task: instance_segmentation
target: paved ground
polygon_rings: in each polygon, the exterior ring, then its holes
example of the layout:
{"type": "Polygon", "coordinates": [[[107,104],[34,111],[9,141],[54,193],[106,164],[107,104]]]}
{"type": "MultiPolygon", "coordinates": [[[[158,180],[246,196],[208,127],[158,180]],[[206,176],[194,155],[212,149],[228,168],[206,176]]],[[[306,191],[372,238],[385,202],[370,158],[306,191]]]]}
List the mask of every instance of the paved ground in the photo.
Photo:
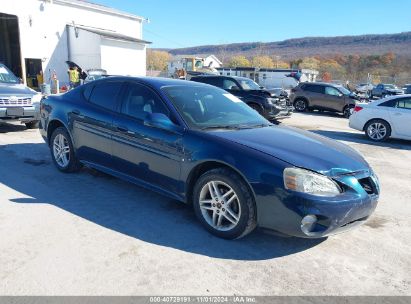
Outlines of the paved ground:
{"type": "Polygon", "coordinates": [[[411,142],[393,140],[386,144],[374,145],[368,142],[361,133],[348,129],[347,120],[339,117],[311,114],[296,114],[284,124],[301,127],[344,142],[361,152],[375,169],[381,180],[382,192],[380,203],[374,215],[367,224],[353,231],[321,240],[310,240],[276,237],[258,231],[241,240],[227,241],[212,237],[199,226],[190,208],[153,193],[86,168],[79,174],[61,174],[53,167],[48,150],[36,130],[27,130],[16,125],[0,125],[0,294],[15,295],[194,295],[411,295],[411,142]]]}

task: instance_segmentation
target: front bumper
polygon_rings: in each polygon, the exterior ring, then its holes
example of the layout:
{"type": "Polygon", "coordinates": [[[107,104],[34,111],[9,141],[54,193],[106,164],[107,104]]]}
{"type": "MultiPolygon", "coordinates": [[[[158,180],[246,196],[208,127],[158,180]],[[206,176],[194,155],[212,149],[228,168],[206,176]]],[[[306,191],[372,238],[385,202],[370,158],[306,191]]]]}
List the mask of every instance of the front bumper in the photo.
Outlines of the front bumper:
{"type": "Polygon", "coordinates": [[[8,110],[12,108],[14,107],[0,107],[0,120],[9,121],[16,121],[14,120],[25,122],[35,121],[39,120],[39,110],[37,106],[32,105],[30,106],[26,106],[18,107],[23,109],[23,111],[22,115],[16,115],[14,114],[10,115],[8,110]]]}
{"type": "Polygon", "coordinates": [[[263,228],[277,231],[287,235],[305,238],[320,238],[346,231],[364,223],[374,211],[377,205],[379,196],[379,187],[378,182],[375,177],[368,172],[364,171],[356,174],[343,175],[332,179],[339,183],[345,192],[335,197],[320,197],[303,193],[299,193],[282,189],[278,191],[277,196],[282,197],[280,199],[264,203],[264,210],[258,213],[258,219],[259,225],[263,228]],[[303,229],[302,220],[308,215],[313,215],[317,218],[316,222],[308,232],[303,229]]]}
{"type": "Polygon", "coordinates": [[[266,107],[266,118],[271,119],[277,119],[275,120],[287,118],[291,116],[293,112],[294,108],[292,106],[284,105],[278,106],[280,105],[269,105],[267,109],[266,107]]]}

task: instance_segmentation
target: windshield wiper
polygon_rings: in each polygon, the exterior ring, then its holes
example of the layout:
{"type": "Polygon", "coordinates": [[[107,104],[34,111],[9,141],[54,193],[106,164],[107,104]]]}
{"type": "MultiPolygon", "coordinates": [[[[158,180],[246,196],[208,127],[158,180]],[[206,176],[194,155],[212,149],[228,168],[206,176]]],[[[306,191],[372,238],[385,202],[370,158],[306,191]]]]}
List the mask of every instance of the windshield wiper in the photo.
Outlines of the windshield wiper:
{"type": "Polygon", "coordinates": [[[213,125],[211,126],[207,126],[199,128],[202,130],[213,129],[237,129],[237,126],[235,125],[213,125]]]}

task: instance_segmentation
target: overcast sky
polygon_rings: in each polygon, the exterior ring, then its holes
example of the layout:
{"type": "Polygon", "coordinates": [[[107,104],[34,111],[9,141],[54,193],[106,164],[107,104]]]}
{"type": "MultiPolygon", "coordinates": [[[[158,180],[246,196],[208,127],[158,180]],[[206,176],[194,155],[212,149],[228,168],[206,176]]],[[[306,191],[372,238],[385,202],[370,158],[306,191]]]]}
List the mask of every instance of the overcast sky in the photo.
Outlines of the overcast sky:
{"type": "Polygon", "coordinates": [[[149,18],[149,23],[144,25],[144,39],[154,42],[151,47],[176,48],[210,44],[222,44],[238,42],[253,42],[260,41],[265,42],[311,36],[329,36],[393,33],[411,31],[411,0],[347,0],[341,1],[327,0],[202,0],[90,0],[93,2],[102,4],[141,16],[149,18]]]}

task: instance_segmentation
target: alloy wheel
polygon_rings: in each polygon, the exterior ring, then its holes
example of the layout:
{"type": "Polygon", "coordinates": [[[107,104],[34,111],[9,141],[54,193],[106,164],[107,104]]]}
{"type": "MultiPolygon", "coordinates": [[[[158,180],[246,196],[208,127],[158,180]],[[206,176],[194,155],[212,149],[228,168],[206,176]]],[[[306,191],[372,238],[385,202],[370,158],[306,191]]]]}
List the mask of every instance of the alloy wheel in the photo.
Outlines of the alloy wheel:
{"type": "Polygon", "coordinates": [[[221,181],[210,181],[203,186],[200,192],[199,203],[202,216],[210,226],[219,231],[227,231],[236,227],[240,220],[241,214],[240,202],[238,197],[234,190],[227,184],[221,181]]]}
{"type": "Polygon", "coordinates": [[[53,155],[56,162],[59,166],[63,168],[68,166],[70,159],[70,148],[68,140],[61,134],[57,134],[54,139],[53,144],[53,155]]]}
{"type": "Polygon", "coordinates": [[[374,122],[369,125],[367,129],[367,133],[370,138],[377,141],[381,140],[385,137],[387,133],[387,129],[385,125],[379,122],[374,122]]]}
{"type": "Polygon", "coordinates": [[[295,103],[295,107],[297,111],[301,111],[299,112],[305,111],[306,107],[306,105],[305,101],[301,100],[297,100],[295,103]]]}

